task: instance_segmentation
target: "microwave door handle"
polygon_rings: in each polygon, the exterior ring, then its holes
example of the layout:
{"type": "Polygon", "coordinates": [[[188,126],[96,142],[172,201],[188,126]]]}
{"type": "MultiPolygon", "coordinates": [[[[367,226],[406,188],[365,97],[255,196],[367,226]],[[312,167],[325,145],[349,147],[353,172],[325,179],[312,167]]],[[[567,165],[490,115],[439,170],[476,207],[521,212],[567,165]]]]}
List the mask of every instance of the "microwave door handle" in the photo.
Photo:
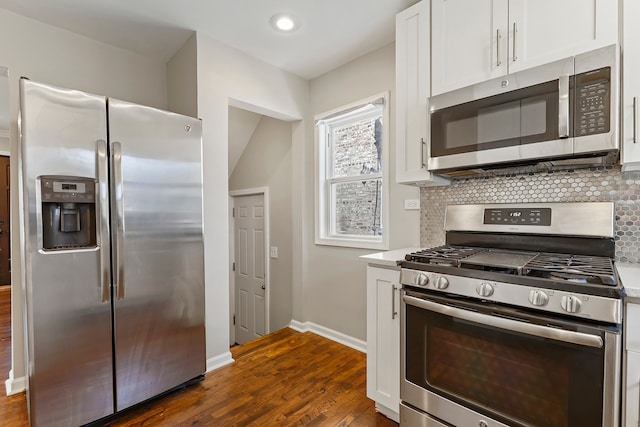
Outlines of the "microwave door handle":
{"type": "Polygon", "coordinates": [[[570,118],[569,109],[570,105],[569,100],[569,75],[559,76],[559,117],[558,126],[559,138],[569,138],[569,124],[570,118]]]}

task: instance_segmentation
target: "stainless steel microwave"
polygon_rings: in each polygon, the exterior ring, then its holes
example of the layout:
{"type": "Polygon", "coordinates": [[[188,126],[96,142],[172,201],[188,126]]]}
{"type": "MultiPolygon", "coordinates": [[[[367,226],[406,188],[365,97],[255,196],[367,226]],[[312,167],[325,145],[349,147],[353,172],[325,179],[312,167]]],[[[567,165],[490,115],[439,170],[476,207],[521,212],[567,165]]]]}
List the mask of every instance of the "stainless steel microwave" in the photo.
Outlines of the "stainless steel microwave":
{"type": "Polygon", "coordinates": [[[459,171],[477,168],[482,169],[543,162],[589,158],[616,157],[618,150],[619,50],[617,44],[606,47],[439,95],[429,98],[431,135],[429,150],[428,169],[437,173],[454,175],[459,171]]]}

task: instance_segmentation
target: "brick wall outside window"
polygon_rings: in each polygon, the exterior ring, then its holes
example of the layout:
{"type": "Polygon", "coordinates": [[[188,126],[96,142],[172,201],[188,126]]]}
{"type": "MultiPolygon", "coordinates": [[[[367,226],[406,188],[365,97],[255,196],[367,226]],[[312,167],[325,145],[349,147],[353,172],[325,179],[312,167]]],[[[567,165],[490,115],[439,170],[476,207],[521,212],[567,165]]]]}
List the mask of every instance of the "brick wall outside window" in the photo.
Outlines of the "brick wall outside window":
{"type": "Polygon", "coordinates": [[[336,233],[343,234],[378,236],[382,235],[381,218],[381,206],[382,202],[381,187],[381,182],[379,178],[372,179],[366,174],[379,172],[380,166],[379,162],[380,154],[376,145],[376,119],[365,119],[334,129],[333,176],[338,177],[362,175],[362,181],[336,184],[335,191],[336,215],[336,233]]]}

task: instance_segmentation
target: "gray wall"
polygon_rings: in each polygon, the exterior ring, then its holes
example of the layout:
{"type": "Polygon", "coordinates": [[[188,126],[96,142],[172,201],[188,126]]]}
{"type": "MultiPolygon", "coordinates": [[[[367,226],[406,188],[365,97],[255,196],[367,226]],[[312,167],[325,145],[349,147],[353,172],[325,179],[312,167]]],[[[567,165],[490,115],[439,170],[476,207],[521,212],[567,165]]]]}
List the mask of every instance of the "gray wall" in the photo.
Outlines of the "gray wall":
{"type": "MultiPolygon", "coordinates": [[[[228,130],[230,105],[284,120],[299,120],[305,118],[308,104],[308,84],[306,80],[258,60],[203,35],[197,34],[197,57],[198,115],[203,121],[204,207],[205,289],[208,370],[231,361],[230,343],[229,280],[230,261],[229,256],[228,130]]],[[[294,149],[304,144],[303,126],[299,122],[292,124],[292,142],[294,149]]],[[[297,265],[294,252],[294,270],[297,265]]]]}
{"type": "Polygon", "coordinates": [[[358,260],[358,256],[377,251],[314,245],[314,139],[313,116],[386,91],[390,91],[390,123],[386,124],[390,131],[389,159],[390,171],[390,230],[390,249],[417,245],[419,241],[419,211],[408,211],[403,209],[403,199],[418,198],[419,192],[417,188],[395,184],[395,47],[392,43],[311,81],[309,90],[310,116],[308,121],[304,159],[294,158],[294,163],[300,161],[304,171],[304,187],[302,191],[304,227],[303,251],[305,262],[303,269],[303,280],[298,284],[294,275],[294,287],[302,286],[302,307],[294,306],[294,319],[303,321],[312,322],[364,341],[366,337],[366,265],[358,260]]]}
{"type": "Polygon", "coordinates": [[[197,38],[195,33],[167,63],[167,108],[171,111],[193,117],[198,117],[197,104],[198,93],[197,92],[197,38]]]}
{"type": "Polygon", "coordinates": [[[291,147],[292,136],[291,123],[263,116],[232,173],[229,182],[229,191],[263,187],[269,187],[270,246],[278,246],[278,259],[269,258],[270,268],[270,331],[281,329],[290,323],[292,316],[292,191],[291,147]]]}
{"type": "MultiPolygon", "coordinates": [[[[5,137],[0,136],[0,152],[5,152],[9,153],[10,151],[10,139],[5,137]]],[[[0,100],[0,102],[5,102],[4,100],[0,100]]]]}

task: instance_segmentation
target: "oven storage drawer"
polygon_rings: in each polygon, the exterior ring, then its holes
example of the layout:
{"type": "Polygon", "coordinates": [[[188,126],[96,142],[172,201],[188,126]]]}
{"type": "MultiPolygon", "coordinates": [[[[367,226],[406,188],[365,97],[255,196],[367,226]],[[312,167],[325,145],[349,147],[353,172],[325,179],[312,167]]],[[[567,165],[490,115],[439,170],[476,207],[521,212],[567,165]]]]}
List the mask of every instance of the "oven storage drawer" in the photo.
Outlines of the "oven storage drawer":
{"type": "Polygon", "coordinates": [[[406,405],[401,403],[400,406],[400,423],[402,426],[413,427],[449,427],[424,413],[417,410],[406,405]]]}
{"type": "Polygon", "coordinates": [[[402,309],[402,337],[403,343],[401,396],[403,401],[455,426],[460,420],[446,408],[452,404],[461,406],[478,420],[486,418],[487,425],[507,425],[515,427],[589,427],[616,426],[619,421],[619,386],[620,332],[618,326],[594,325],[579,321],[548,317],[501,305],[471,302],[464,299],[438,295],[425,295],[405,290],[402,309]]]}

